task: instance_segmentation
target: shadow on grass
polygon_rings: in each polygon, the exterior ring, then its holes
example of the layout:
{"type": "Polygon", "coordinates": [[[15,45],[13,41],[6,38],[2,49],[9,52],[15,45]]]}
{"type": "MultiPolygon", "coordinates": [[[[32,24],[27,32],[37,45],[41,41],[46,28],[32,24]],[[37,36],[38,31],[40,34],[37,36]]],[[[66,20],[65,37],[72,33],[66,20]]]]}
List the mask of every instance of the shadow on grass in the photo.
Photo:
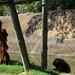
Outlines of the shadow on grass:
{"type": "Polygon", "coordinates": [[[9,62],[9,65],[19,65],[23,66],[23,64],[21,62],[12,60],[9,62]]]}
{"type": "MultiPolygon", "coordinates": [[[[42,72],[46,73],[50,75],[60,75],[58,71],[48,69],[44,69],[42,70],[40,66],[34,65],[36,64],[31,63],[30,65],[30,69],[33,70],[42,72]]],[[[9,65],[18,65],[23,66],[23,64],[21,62],[12,60],[9,62],[9,65]]]]}
{"type": "Polygon", "coordinates": [[[31,69],[32,69],[44,72],[50,75],[60,75],[58,71],[48,69],[44,69],[42,70],[40,66],[34,65],[36,64],[31,63],[31,69]]]}

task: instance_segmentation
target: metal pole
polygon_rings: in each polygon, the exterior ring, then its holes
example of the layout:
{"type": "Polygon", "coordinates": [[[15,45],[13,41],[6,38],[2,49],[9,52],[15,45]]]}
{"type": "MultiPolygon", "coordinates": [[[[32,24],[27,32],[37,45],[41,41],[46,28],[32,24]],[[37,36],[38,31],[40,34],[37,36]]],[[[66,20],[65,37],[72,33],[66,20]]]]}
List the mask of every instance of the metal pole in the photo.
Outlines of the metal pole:
{"type": "Polygon", "coordinates": [[[28,55],[26,49],[25,43],[24,40],[21,29],[18,17],[16,10],[15,5],[13,0],[8,0],[10,1],[9,5],[12,19],[14,28],[16,33],[17,38],[19,46],[21,56],[24,68],[25,71],[27,72],[29,69],[30,62],[29,61],[28,55]]]}
{"type": "Polygon", "coordinates": [[[47,30],[48,32],[47,25],[47,0],[42,0],[42,45],[41,58],[41,65],[42,69],[48,68],[47,67],[47,30]]]}

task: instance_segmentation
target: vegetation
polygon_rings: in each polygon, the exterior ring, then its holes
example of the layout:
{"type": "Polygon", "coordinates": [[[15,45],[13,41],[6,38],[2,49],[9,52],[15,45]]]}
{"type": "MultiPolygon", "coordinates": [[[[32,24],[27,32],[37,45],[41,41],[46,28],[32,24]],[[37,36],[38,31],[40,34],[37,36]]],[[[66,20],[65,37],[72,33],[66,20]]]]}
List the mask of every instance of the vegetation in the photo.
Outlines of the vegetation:
{"type": "MultiPolygon", "coordinates": [[[[41,56],[39,55],[29,55],[30,64],[31,63],[33,63],[31,67],[34,71],[34,69],[37,70],[39,69],[40,71],[40,67],[39,66],[41,66],[41,56]],[[37,65],[38,65],[38,66],[34,66],[37,65]],[[38,63],[38,61],[39,61],[39,62],[38,63]],[[36,65],[33,65],[34,64],[36,65]]],[[[22,63],[21,56],[17,54],[10,54],[11,62],[8,64],[13,65],[11,64],[16,65],[21,65],[22,67],[22,63]],[[12,61],[13,60],[15,61],[12,61]]],[[[74,74],[75,74],[75,58],[69,58],[59,57],[63,59],[70,65],[71,69],[71,73],[74,74]]],[[[48,60],[47,58],[48,62],[48,64],[47,65],[49,69],[53,69],[54,68],[53,63],[53,61],[58,57],[52,56],[48,56],[48,60]]]]}
{"type": "MultiPolygon", "coordinates": [[[[11,75],[9,74],[22,74],[20,73],[24,72],[24,68],[22,63],[18,61],[12,60],[11,60],[8,66],[3,64],[4,65],[0,65],[0,73],[11,75]]],[[[43,70],[42,71],[40,66],[37,66],[32,63],[31,66],[30,70],[27,72],[28,73],[24,75],[59,75],[61,74],[57,71],[48,69],[43,70]]]]}
{"type": "MultiPolygon", "coordinates": [[[[48,0],[48,11],[58,10],[67,9],[75,9],[75,1],[73,0],[48,0]]],[[[18,5],[19,9],[22,8],[20,9],[24,12],[41,12],[42,10],[41,11],[42,8],[41,3],[42,5],[42,1],[34,1],[34,2],[30,4],[18,5]]]]}
{"type": "Polygon", "coordinates": [[[7,16],[5,15],[9,14],[9,10],[8,7],[2,6],[0,6],[0,16],[7,16]]]}
{"type": "MultiPolygon", "coordinates": [[[[58,10],[67,9],[75,9],[75,0],[48,0],[48,11],[58,10]]],[[[16,5],[17,8],[17,12],[20,13],[33,12],[41,12],[42,7],[41,9],[42,5],[41,7],[42,1],[42,0],[38,1],[33,1],[33,3],[29,4],[24,4],[16,5]]],[[[4,14],[4,16],[8,14],[9,16],[9,9],[8,8],[4,6],[0,6],[0,15],[3,16],[4,14]]]]}
{"type": "Polygon", "coordinates": [[[68,9],[75,9],[75,1],[73,0],[49,0],[48,7],[49,10],[55,10],[68,9]]]}
{"type": "Polygon", "coordinates": [[[0,65],[0,73],[16,73],[14,74],[24,72],[24,70],[23,66],[19,65],[7,65],[9,66],[5,65],[0,65]]]}
{"type": "Polygon", "coordinates": [[[41,12],[41,1],[34,1],[33,3],[29,4],[17,5],[16,4],[17,10],[20,10],[18,11],[23,13],[28,12],[41,12]]]}
{"type": "Polygon", "coordinates": [[[44,71],[35,70],[31,70],[26,74],[29,75],[60,75],[59,72],[57,72],[53,70],[48,70],[44,72],[44,71]]]}
{"type": "MultiPolygon", "coordinates": [[[[7,65],[9,66],[5,65],[0,65],[0,73],[9,74],[13,74],[11,73],[15,74],[19,74],[25,71],[24,70],[24,69],[22,65],[21,66],[21,62],[19,65],[16,63],[20,63],[18,62],[16,62],[15,65],[7,65]]],[[[60,73],[58,71],[47,69],[43,71],[40,69],[42,68],[33,64],[31,64],[31,68],[27,74],[25,75],[60,75],[60,73]]],[[[12,62],[13,62],[13,61],[12,60],[12,62]]]]}
{"type": "Polygon", "coordinates": [[[59,75],[61,74],[57,71],[48,69],[42,70],[40,69],[42,68],[33,64],[31,64],[31,68],[29,72],[28,71],[27,75],[59,75]]]}

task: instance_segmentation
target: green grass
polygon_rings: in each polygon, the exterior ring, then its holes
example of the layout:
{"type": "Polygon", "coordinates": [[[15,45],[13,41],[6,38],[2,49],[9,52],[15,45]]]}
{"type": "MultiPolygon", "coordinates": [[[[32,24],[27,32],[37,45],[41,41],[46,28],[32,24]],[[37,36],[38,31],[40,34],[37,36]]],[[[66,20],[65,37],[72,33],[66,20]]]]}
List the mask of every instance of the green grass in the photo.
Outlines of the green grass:
{"type": "MultiPolygon", "coordinates": [[[[41,66],[41,56],[39,55],[29,55],[29,57],[30,63],[34,63],[36,65],[41,66]]],[[[12,60],[10,64],[14,63],[12,64],[14,65],[17,64],[15,65],[19,64],[17,65],[22,65],[22,63],[19,63],[23,61],[21,61],[21,56],[17,54],[10,54],[10,59],[15,61],[13,63],[12,60]],[[17,62],[18,60],[19,62],[17,62]]],[[[70,65],[71,69],[71,73],[74,74],[75,74],[75,58],[67,58],[59,57],[63,59],[70,65]]],[[[54,67],[52,63],[53,63],[54,59],[58,58],[53,56],[48,56],[48,64],[47,62],[48,66],[47,64],[48,68],[47,66],[48,69],[53,69],[54,67]]]]}
{"type": "Polygon", "coordinates": [[[31,69],[30,70],[27,74],[28,75],[60,75],[58,71],[47,69],[42,70],[40,66],[37,66],[32,63],[31,65],[31,69]]]}
{"type": "Polygon", "coordinates": [[[19,65],[7,65],[9,66],[5,65],[0,65],[0,73],[17,73],[15,74],[19,73],[24,72],[24,70],[23,66],[19,65]]]}
{"type": "MultiPolygon", "coordinates": [[[[24,72],[24,68],[22,64],[22,63],[14,61],[11,61],[15,64],[13,65],[7,65],[9,66],[5,65],[0,65],[0,73],[7,74],[22,74],[20,73],[24,72]],[[19,64],[19,65],[18,66],[18,64],[19,64]]],[[[31,68],[30,69],[25,75],[60,75],[59,72],[52,70],[49,69],[41,70],[41,67],[37,66],[33,64],[31,64],[31,68]]]]}
{"type": "Polygon", "coordinates": [[[37,70],[31,70],[26,74],[29,75],[60,75],[58,72],[50,70],[51,71],[45,71],[45,72],[37,70]],[[47,74],[47,72],[48,72],[48,73],[47,74]]]}
{"type": "MultiPolygon", "coordinates": [[[[53,61],[56,57],[51,57],[52,56],[48,57],[48,67],[49,69],[47,69],[43,71],[42,71],[40,66],[41,66],[41,57],[36,55],[36,56],[33,56],[33,55],[31,56],[31,55],[29,55],[30,63],[34,63],[34,64],[31,64],[31,68],[28,73],[24,75],[59,75],[59,73],[57,71],[54,71],[54,70],[50,70],[54,68],[52,64],[53,63],[53,61]],[[36,59],[34,60],[34,59],[36,59]],[[38,62],[38,61],[40,61],[38,62]],[[34,64],[36,64],[34,65],[34,64]],[[37,65],[37,66],[36,66],[37,65]]],[[[4,75],[8,74],[7,75],[10,75],[10,74],[18,74],[21,75],[22,72],[24,72],[24,70],[20,55],[16,55],[16,54],[14,54],[12,55],[12,54],[10,56],[11,61],[10,62],[8,66],[5,65],[0,65],[0,73],[4,73],[4,75]]],[[[72,74],[75,74],[75,58],[63,58],[64,60],[67,61],[71,68],[72,74]]]]}

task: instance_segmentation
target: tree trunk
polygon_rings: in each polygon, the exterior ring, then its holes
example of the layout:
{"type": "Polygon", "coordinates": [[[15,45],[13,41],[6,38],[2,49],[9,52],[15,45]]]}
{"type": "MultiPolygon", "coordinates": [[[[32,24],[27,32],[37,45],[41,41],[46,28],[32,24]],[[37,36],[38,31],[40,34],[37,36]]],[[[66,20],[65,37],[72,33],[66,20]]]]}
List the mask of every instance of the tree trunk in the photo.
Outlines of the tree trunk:
{"type": "Polygon", "coordinates": [[[13,0],[8,0],[10,1],[9,5],[12,19],[14,28],[16,33],[19,47],[22,61],[23,62],[24,70],[27,72],[29,69],[30,62],[29,61],[28,55],[26,49],[26,48],[24,40],[21,29],[18,17],[16,10],[15,5],[13,0]]]}
{"type": "Polygon", "coordinates": [[[47,67],[47,30],[48,32],[47,25],[47,0],[42,0],[42,45],[41,58],[41,65],[42,69],[48,68],[47,67]]]}

